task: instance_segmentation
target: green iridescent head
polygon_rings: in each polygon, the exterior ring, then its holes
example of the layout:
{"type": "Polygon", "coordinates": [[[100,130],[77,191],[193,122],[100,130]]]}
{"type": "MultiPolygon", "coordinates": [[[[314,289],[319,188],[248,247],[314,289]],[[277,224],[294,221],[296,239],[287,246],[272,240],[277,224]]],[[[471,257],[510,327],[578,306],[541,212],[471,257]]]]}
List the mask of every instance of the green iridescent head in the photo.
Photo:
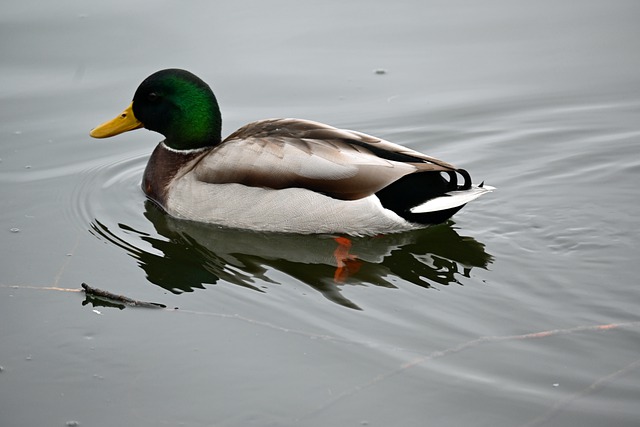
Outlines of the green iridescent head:
{"type": "Polygon", "coordinates": [[[99,138],[107,137],[141,127],[163,134],[166,139],[164,144],[179,151],[217,145],[221,140],[221,116],[216,98],[208,85],[190,72],[178,69],[167,69],[156,72],[144,80],[136,91],[131,105],[118,117],[92,130],[91,136],[99,138]]]}

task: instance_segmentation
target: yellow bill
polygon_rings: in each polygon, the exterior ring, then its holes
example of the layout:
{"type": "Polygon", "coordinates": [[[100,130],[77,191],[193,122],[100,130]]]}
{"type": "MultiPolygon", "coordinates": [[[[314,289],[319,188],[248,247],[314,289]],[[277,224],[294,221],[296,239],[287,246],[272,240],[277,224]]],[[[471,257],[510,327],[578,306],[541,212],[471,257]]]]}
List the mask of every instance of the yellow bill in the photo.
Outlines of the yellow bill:
{"type": "Polygon", "coordinates": [[[90,136],[96,138],[105,138],[117,135],[121,133],[136,129],[143,127],[143,125],[135,116],[132,109],[133,103],[131,103],[120,115],[96,127],[90,132],[90,136]]]}

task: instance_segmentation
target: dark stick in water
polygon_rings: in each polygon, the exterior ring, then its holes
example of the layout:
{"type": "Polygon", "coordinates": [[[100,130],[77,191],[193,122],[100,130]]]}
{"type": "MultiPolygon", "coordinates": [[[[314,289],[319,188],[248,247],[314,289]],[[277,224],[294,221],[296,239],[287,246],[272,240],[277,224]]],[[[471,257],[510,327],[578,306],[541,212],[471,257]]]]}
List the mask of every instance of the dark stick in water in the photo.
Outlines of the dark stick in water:
{"type": "Polygon", "coordinates": [[[106,299],[115,302],[121,303],[129,306],[151,308],[166,308],[166,306],[162,304],[150,302],[141,301],[132,299],[122,295],[117,295],[110,292],[95,288],[92,287],[85,283],[82,283],[81,285],[87,295],[91,295],[100,298],[106,299]]]}

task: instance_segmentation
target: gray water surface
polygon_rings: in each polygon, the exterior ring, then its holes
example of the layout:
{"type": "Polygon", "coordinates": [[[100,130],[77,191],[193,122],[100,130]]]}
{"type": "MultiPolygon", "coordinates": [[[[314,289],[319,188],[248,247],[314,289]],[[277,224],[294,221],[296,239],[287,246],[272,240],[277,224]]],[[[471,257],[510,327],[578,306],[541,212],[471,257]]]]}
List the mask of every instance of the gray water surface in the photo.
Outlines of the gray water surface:
{"type": "Polygon", "coordinates": [[[65,425],[208,426],[637,426],[640,422],[639,250],[640,106],[640,5],[635,1],[451,2],[233,2],[37,2],[9,0],[0,18],[0,236],[0,425],[5,426],[65,425]],[[168,66],[189,69],[211,84],[221,105],[225,136],[247,122],[268,117],[302,117],[372,134],[454,163],[498,190],[468,205],[448,223],[418,232],[354,239],[345,269],[337,270],[335,236],[294,236],[229,230],[169,218],[146,200],[139,187],[145,164],[160,135],[142,130],[98,142],[87,135],[92,127],[122,111],[145,76],[168,66]],[[86,297],[79,290],[82,282],[113,293],[166,305],[164,310],[133,308],[86,297]]]}

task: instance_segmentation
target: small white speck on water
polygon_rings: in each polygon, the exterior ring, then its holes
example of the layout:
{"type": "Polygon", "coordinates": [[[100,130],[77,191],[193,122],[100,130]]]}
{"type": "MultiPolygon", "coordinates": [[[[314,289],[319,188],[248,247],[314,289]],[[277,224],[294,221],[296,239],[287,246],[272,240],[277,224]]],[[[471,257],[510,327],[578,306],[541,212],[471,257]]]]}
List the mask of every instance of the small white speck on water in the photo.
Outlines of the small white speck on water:
{"type": "Polygon", "coordinates": [[[559,383],[555,383],[554,382],[553,387],[558,387],[559,385],[559,383]]]}
{"type": "Polygon", "coordinates": [[[29,356],[26,356],[25,360],[27,361],[31,361],[32,359],[32,355],[27,355],[29,356]]]}
{"type": "Polygon", "coordinates": [[[98,310],[94,309],[95,310],[91,310],[96,314],[99,315],[103,314],[98,310]]]}
{"type": "Polygon", "coordinates": [[[10,232],[15,233],[19,233],[21,230],[19,228],[13,227],[15,228],[11,228],[10,231],[10,232]]]}
{"type": "Polygon", "coordinates": [[[16,130],[15,132],[14,130],[14,135],[21,135],[22,133],[22,131],[20,130],[16,130]]]}
{"type": "Polygon", "coordinates": [[[80,425],[80,423],[79,422],[74,420],[69,420],[71,421],[67,421],[65,425],[68,427],[76,427],[80,425]]]}
{"type": "Polygon", "coordinates": [[[24,168],[26,169],[30,169],[33,167],[30,165],[25,165],[24,168]]]}

